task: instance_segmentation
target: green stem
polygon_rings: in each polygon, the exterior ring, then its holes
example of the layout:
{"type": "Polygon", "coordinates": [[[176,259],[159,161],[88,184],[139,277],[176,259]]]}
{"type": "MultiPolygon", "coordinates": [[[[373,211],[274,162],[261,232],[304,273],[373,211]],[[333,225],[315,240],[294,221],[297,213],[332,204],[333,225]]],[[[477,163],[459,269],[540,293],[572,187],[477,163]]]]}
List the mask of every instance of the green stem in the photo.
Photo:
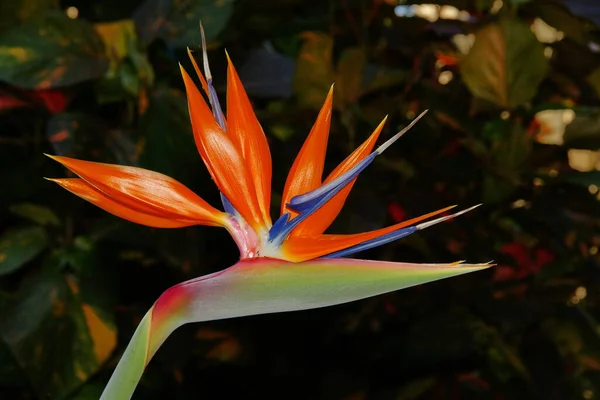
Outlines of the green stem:
{"type": "Polygon", "coordinates": [[[158,349],[170,334],[181,325],[178,318],[157,318],[155,311],[156,303],[146,314],[138,326],[101,396],[99,400],[127,400],[131,398],[146,366],[158,349]]]}

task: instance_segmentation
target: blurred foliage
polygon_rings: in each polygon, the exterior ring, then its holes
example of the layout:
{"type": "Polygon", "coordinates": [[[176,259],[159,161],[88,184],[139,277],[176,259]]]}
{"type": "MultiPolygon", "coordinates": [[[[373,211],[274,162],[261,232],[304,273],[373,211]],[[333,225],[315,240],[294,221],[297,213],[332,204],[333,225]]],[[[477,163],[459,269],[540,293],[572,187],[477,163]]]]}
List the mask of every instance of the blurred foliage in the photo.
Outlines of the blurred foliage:
{"type": "Polygon", "coordinates": [[[452,204],[485,206],[469,215],[362,255],[373,259],[427,262],[496,260],[498,267],[482,272],[328,309],[196,324],[182,328],[157,352],[136,393],[135,399],[455,399],[590,399],[600,396],[600,253],[600,3],[589,0],[442,0],[424,6],[389,0],[216,0],[27,0],[0,4],[0,391],[2,399],[97,399],[139,319],[163,290],[180,281],[225,268],[236,261],[236,249],[225,232],[205,227],[158,231],[116,219],[41,178],[65,176],[66,172],[42,153],[62,154],[91,160],[136,165],[170,174],[216,205],[219,196],[197,154],[191,134],[177,63],[190,67],[184,48],[199,49],[198,19],[205,24],[216,87],[223,96],[227,47],[251,96],[270,143],[274,166],[274,213],[287,172],[331,84],[336,81],[335,109],[328,152],[328,168],[333,168],[389,113],[383,137],[389,137],[425,108],[432,110],[416,127],[363,174],[332,232],[354,232],[376,228],[452,204]]]}

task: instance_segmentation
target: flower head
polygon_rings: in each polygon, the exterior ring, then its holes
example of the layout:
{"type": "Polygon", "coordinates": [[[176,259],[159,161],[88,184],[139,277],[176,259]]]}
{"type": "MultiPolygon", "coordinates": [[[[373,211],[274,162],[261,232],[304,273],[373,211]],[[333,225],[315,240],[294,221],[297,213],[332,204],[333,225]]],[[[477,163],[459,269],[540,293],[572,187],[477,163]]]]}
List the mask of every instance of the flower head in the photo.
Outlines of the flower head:
{"type": "Polygon", "coordinates": [[[339,213],[359,174],[426,113],[419,115],[410,125],[376,148],[376,143],[387,119],[381,122],[367,140],[335,168],[326,178],[322,180],[333,101],[333,85],[315,123],[291,168],[284,187],[279,216],[273,224],[270,213],[272,164],[267,140],[231,60],[228,66],[227,115],[223,114],[211,81],[210,71],[205,57],[205,79],[190,52],[190,56],[212,108],[208,104],[188,73],[180,67],[186,89],[194,137],[199,153],[221,194],[224,212],[214,208],[179,182],[165,175],[139,168],[91,162],[50,155],[80,178],[50,179],[66,189],[111,213],[133,222],[158,228],[174,228],[195,225],[219,226],[228,229],[239,248],[241,259],[268,257],[294,262],[345,256],[398,239],[466,212],[476,207],[426,222],[422,222],[446,212],[454,206],[448,207],[384,228],[368,232],[344,235],[323,233],[339,213]]]}
{"type": "Polygon", "coordinates": [[[139,168],[78,160],[66,157],[49,156],[76,174],[78,178],[50,179],[69,191],[117,216],[136,223],[159,228],[175,228],[196,225],[218,226],[227,229],[238,245],[241,261],[226,270],[185,282],[166,290],[144,317],[107,386],[102,399],[126,399],[130,397],[144,368],[156,350],[173,330],[185,323],[265,313],[306,309],[338,304],[484,268],[490,264],[414,264],[346,259],[342,257],[396,240],[469,211],[474,207],[450,215],[439,216],[453,207],[445,208],[374,231],[343,235],[324,233],[340,211],[359,173],[405,133],[424,113],[403,130],[375,148],[386,119],[380,123],[368,139],[343,161],[323,180],[324,161],[332,111],[333,86],[328,95],[313,127],[292,166],[284,187],[279,217],[273,222],[270,215],[272,166],[268,143],[233,64],[228,60],[226,114],[222,112],[214,87],[203,45],[204,74],[190,55],[208,103],[187,72],[182,67],[195,143],[208,171],[221,193],[223,211],[210,205],[182,184],[165,175],[139,168]]]}

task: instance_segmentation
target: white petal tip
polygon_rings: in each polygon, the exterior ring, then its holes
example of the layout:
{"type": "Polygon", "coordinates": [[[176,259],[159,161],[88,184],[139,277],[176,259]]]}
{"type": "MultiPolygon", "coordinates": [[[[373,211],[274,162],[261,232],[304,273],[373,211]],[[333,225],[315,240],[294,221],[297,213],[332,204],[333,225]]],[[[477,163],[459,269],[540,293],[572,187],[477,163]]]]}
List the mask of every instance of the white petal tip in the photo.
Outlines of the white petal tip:
{"type": "Polygon", "coordinates": [[[403,129],[376,149],[376,153],[380,154],[406,133],[409,130],[426,114],[428,110],[425,110],[414,119],[403,129]]]}
{"type": "Polygon", "coordinates": [[[212,77],[208,61],[207,49],[206,40],[205,34],[202,22],[200,20],[199,22],[200,31],[201,35],[202,45],[203,60],[204,72],[206,79],[208,82],[212,81],[212,77]]]}
{"type": "Polygon", "coordinates": [[[466,209],[450,215],[442,217],[426,222],[416,225],[417,230],[421,230],[437,224],[454,218],[461,215],[473,210],[474,209],[479,207],[482,205],[481,203],[466,209]]]}

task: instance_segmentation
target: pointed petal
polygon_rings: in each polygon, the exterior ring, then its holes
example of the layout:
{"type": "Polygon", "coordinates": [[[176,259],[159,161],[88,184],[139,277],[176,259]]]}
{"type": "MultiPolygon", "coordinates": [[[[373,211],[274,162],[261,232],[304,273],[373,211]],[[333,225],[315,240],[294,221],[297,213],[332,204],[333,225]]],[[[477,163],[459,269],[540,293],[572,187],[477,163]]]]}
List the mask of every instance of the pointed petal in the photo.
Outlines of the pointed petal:
{"type": "MultiPolygon", "coordinates": [[[[295,228],[292,232],[291,236],[315,236],[324,232],[335,219],[341,210],[357,178],[355,178],[320,208],[295,228]]],[[[347,172],[368,156],[371,152],[382,130],[387,118],[386,117],[373,132],[369,138],[332,171],[324,183],[330,182],[347,172]]]]}
{"type": "Polygon", "coordinates": [[[416,229],[421,230],[422,230],[437,224],[443,222],[447,221],[471,211],[481,206],[483,204],[481,203],[476,205],[460,211],[453,214],[440,217],[434,220],[429,221],[416,225],[416,229]]]}
{"type": "MultiPolygon", "coordinates": [[[[297,216],[285,224],[275,223],[280,228],[276,231],[271,230],[269,233],[269,241],[275,246],[279,246],[294,230],[308,218],[326,204],[339,193],[348,185],[355,180],[358,176],[373,160],[411,128],[427,111],[424,111],[407,126],[367,156],[358,162],[344,173],[328,182],[327,182],[308,192],[292,197],[289,202],[285,204],[289,214],[297,216]]],[[[280,219],[286,217],[283,213],[280,219]]]]}
{"type": "MultiPolygon", "coordinates": [[[[287,260],[297,262],[313,259],[337,252],[383,236],[388,235],[409,227],[419,222],[447,211],[456,206],[450,206],[388,227],[368,232],[344,235],[323,235],[315,237],[290,237],[281,244],[281,250],[287,260]]],[[[414,232],[417,228],[413,228],[412,232],[407,232],[407,234],[414,232]]]]}
{"type": "Polygon", "coordinates": [[[72,193],[114,215],[126,220],[143,225],[159,228],[176,228],[202,224],[200,221],[189,220],[189,216],[181,216],[180,219],[171,217],[166,218],[145,213],[124,205],[87,183],[83,179],[77,178],[66,178],[64,179],[49,179],[72,193]]]}
{"type": "Polygon", "coordinates": [[[198,89],[184,69],[180,68],[186,88],[195,141],[201,156],[211,175],[220,190],[242,216],[257,232],[266,229],[256,196],[256,191],[248,170],[237,147],[216,122],[198,89]]]}
{"type": "Polygon", "coordinates": [[[270,208],[272,167],[269,146],[262,128],[253,110],[249,99],[244,89],[241,81],[228,55],[227,104],[228,134],[241,152],[254,184],[259,206],[261,210],[264,223],[267,227],[271,227],[270,208]]]}
{"type": "Polygon", "coordinates": [[[203,88],[209,99],[213,115],[221,128],[226,131],[226,123],[224,114],[223,114],[217,94],[212,84],[212,75],[210,69],[208,58],[206,40],[204,29],[201,20],[199,26],[201,34],[202,44],[202,52],[204,71],[206,75],[205,80],[193,58],[192,62],[197,73],[202,83],[203,88]]]}
{"type": "MultiPolygon", "coordinates": [[[[289,172],[282,196],[281,210],[281,214],[287,213],[286,204],[290,202],[293,197],[303,194],[315,189],[321,185],[325,157],[330,126],[333,96],[333,85],[328,94],[324,104],[320,111],[316,121],[294,162],[289,172]]],[[[295,217],[298,213],[290,210],[291,218],[295,217]]]]}
{"type": "Polygon", "coordinates": [[[130,399],[145,367],[158,348],[174,329],[186,323],[214,320],[244,316],[311,309],[340,304],[488,268],[490,264],[412,264],[350,259],[333,259],[294,263],[268,258],[257,258],[242,261],[226,270],[179,284],[164,292],[141,322],[102,395],[101,400],[130,399]]]}
{"type": "Polygon", "coordinates": [[[295,196],[286,204],[287,208],[303,214],[311,214],[324,205],[328,200],[334,196],[358,176],[377,156],[382,154],[385,150],[401,137],[417,123],[428,111],[425,110],[403,129],[377,148],[377,149],[350,168],[344,173],[332,180],[323,184],[309,192],[295,196]]]}
{"type": "Polygon", "coordinates": [[[197,63],[189,47],[187,49],[188,58],[189,57],[193,65],[193,67],[201,83],[203,91],[204,91],[207,96],[209,93],[208,85],[206,80],[197,63]]]}
{"type": "MultiPolygon", "coordinates": [[[[214,225],[223,226],[226,214],[214,208],[178,181],[159,173],[141,168],[85,161],[61,156],[49,156],[79,176],[91,186],[118,203],[124,206],[142,213],[165,219],[184,219],[204,225],[214,225]]],[[[81,184],[77,187],[81,190],[81,184]]],[[[76,186],[72,184],[72,189],[76,186]]]]}

